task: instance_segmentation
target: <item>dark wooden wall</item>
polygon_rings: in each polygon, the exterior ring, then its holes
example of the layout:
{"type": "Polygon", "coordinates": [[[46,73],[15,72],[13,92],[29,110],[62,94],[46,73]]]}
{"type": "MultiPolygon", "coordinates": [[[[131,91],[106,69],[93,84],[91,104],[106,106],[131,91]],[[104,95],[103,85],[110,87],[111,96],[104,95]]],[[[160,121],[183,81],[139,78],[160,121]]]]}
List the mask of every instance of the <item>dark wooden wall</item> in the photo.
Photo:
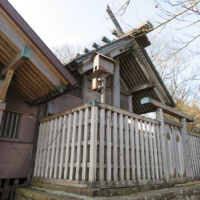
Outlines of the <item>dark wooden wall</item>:
{"type": "MultiPolygon", "coordinates": [[[[28,173],[29,164],[34,135],[36,123],[37,113],[37,107],[30,107],[24,102],[12,91],[8,90],[6,101],[6,111],[21,113],[22,115],[18,137],[19,138],[15,138],[7,139],[9,138],[0,137],[0,179],[21,178],[26,178],[28,173]],[[15,151],[16,148],[19,152],[15,151]]],[[[50,103],[49,102],[48,111],[52,113],[57,113],[71,108],[82,102],[82,98],[67,94],[62,97],[60,97],[50,103]]],[[[40,114],[40,118],[44,118],[46,114],[46,110],[42,110],[40,114]]]]}

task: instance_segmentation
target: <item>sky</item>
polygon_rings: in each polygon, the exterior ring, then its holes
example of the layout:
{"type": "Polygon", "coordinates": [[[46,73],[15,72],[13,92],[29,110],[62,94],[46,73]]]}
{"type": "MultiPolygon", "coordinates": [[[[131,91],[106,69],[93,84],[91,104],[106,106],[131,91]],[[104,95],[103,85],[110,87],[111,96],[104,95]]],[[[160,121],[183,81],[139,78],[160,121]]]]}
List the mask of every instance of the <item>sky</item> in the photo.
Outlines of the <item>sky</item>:
{"type": "MultiPolygon", "coordinates": [[[[111,20],[108,20],[108,15],[106,11],[106,6],[108,3],[115,14],[117,8],[119,8],[126,0],[60,0],[8,0],[12,5],[25,20],[46,44],[50,48],[64,44],[68,44],[79,45],[84,46],[85,44],[89,44],[100,39],[101,36],[105,36],[111,39],[116,38],[110,32],[111,29],[115,28],[111,20]]],[[[154,12],[155,7],[150,0],[144,0],[136,1],[132,0],[125,14],[122,19],[128,24],[133,27],[139,25],[140,23],[149,19],[146,14],[147,12],[150,17],[154,12]],[[135,13],[140,11],[140,21],[135,13]]],[[[119,19],[119,22],[125,32],[127,30],[122,22],[119,19]]]]}

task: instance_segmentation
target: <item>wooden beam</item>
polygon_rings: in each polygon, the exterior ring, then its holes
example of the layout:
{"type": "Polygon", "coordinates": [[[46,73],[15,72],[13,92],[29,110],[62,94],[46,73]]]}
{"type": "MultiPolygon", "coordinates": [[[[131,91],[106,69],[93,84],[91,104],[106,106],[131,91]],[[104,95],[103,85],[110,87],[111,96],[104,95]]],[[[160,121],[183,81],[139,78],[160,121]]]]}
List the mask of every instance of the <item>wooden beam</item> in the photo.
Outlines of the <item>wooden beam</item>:
{"type": "Polygon", "coordinates": [[[16,56],[8,63],[5,65],[2,71],[2,75],[5,75],[9,69],[15,70],[17,69],[29,59],[31,54],[31,48],[30,48],[26,46],[24,46],[21,51],[22,52],[18,52],[16,56]]]}
{"type": "Polygon", "coordinates": [[[148,83],[134,87],[130,89],[129,90],[130,93],[135,93],[142,90],[149,88],[155,87],[155,86],[154,82],[150,82],[148,83]]]}
{"type": "Polygon", "coordinates": [[[120,75],[120,71],[119,73],[120,69],[118,68],[120,68],[119,63],[119,56],[118,58],[114,59],[118,62],[114,64],[114,68],[113,81],[113,106],[119,108],[120,108],[120,77],[119,79],[120,75]]]}
{"type": "Polygon", "coordinates": [[[165,123],[172,125],[176,127],[182,128],[183,127],[182,123],[175,121],[166,117],[163,117],[165,123]]]}
{"type": "Polygon", "coordinates": [[[9,69],[6,75],[6,77],[0,92],[0,103],[3,103],[7,92],[9,86],[14,72],[14,70],[10,69],[9,69]]]}
{"type": "Polygon", "coordinates": [[[172,116],[179,118],[179,119],[186,118],[186,121],[189,122],[194,122],[194,118],[175,109],[159,102],[149,97],[146,97],[141,99],[141,104],[147,106],[157,108],[162,108],[164,113],[166,113],[172,116]]]}

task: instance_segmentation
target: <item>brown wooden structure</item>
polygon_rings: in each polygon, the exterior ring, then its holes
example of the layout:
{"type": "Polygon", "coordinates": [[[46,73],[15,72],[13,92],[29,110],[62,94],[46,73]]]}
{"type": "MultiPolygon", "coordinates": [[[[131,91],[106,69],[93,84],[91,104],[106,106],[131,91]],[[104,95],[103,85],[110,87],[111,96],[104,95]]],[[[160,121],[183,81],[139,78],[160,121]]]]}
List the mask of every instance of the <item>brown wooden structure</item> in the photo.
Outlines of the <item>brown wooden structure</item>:
{"type": "MultiPolygon", "coordinates": [[[[0,84],[0,192],[2,200],[8,198],[9,185],[14,186],[34,170],[32,185],[54,189],[66,190],[69,186],[69,191],[92,196],[103,190],[117,188],[151,186],[160,185],[181,180],[188,180],[198,176],[199,159],[196,150],[189,145],[186,123],[193,121],[191,117],[177,111],[173,108],[175,104],[144,48],[151,44],[146,35],[153,26],[147,21],[125,35],[118,25],[118,33],[115,29],[112,33],[118,37],[112,41],[105,37],[101,38],[106,44],[101,46],[94,42],[92,51],[85,49],[83,54],[77,56],[64,66],[58,60],[35,33],[14,9],[7,0],[0,0],[0,84]],[[94,51],[114,61],[112,73],[105,77],[101,88],[92,91],[92,78],[98,79],[99,73],[93,73],[93,59],[94,51]],[[163,112],[179,118],[179,122],[163,117],[163,112]],[[147,118],[142,115],[151,112],[156,112],[156,119],[147,118]],[[36,127],[38,122],[40,123],[39,132],[36,127]]],[[[198,147],[199,140],[190,136],[190,140],[198,147]]]]}

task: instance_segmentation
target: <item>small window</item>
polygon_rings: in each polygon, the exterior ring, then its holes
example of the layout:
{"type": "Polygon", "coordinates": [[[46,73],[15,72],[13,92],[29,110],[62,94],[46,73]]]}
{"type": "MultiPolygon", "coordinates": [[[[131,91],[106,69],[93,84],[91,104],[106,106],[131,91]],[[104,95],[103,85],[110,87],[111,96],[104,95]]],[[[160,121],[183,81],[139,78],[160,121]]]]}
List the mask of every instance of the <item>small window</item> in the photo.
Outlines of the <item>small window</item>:
{"type": "Polygon", "coordinates": [[[8,111],[3,111],[3,113],[0,129],[0,137],[17,138],[18,138],[18,134],[20,126],[22,115],[22,114],[10,112],[8,111]]]}

